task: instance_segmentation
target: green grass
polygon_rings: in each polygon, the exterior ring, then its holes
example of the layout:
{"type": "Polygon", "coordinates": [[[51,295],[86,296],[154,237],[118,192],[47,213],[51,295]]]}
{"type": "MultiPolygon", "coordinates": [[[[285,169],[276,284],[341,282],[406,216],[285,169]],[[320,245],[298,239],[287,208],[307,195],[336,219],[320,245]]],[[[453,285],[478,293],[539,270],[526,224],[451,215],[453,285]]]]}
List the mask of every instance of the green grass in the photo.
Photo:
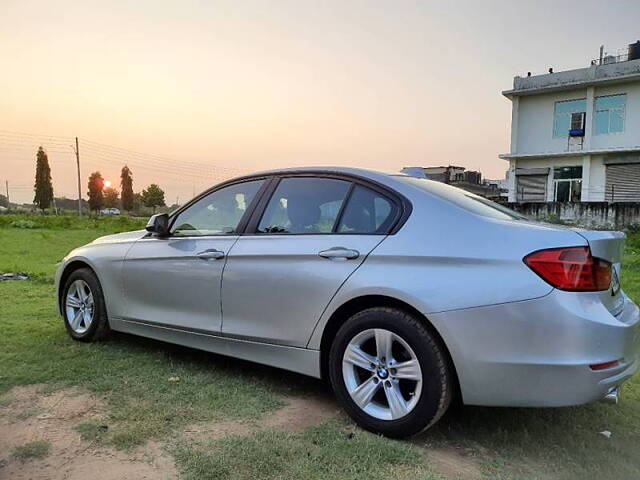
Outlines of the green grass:
{"type": "Polygon", "coordinates": [[[75,430],[81,435],[82,439],[88,441],[98,443],[102,442],[105,439],[108,432],[108,426],[103,422],[99,422],[92,421],[88,422],[83,422],[75,426],[75,430]]]}
{"type": "Polygon", "coordinates": [[[25,461],[45,458],[49,454],[51,445],[47,440],[35,440],[14,448],[11,453],[12,457],[18,460],[25,461]]]}
{"type": "Polygon", "coordinates": [[[15,385],[47,382],[53,386],[80,386],[105,398],[109,406],[109,433],[106,438],[116,446],[124,448],[140,444],[147,439],[160,436],[189,423],[208,420],[255,418],[279,406],[280,402],[272,384],[230,359],[128,336],[123,336],[115,341],[93,344],[84,344],[72,341],[67,335],[56,311],[53,286],[48,283],[5,282],[0,285],[0,322],[3,332],[0,342],[0,363],[3,367],[0,376],[0,394],[15,385]],[[180,377],[180,382],[169,382],[169,377],[180,377]]]}
{"type": "MultiPolygon", "coordinates": [[[[125,335],[117,336],[114,341],[88,345],[69,340],[56,310],[52,280],[56,263],[71,249],[113,231],[121,231],[128,220],[73,220],[69,227],[57,217],[45,217],[48,228],[24,229],[9,226],[10,222],[0,221],[0,271],[20,271],[33,275],[34,281],[0,282],[0,407],[10,404],[7,396],[1,396],[15,386],[45,382],[49,390],[73,386],[88,390],[106,401],[107,415],[104,420],[80,423],[76,428],[86,440],[127,449],[153,438],[170,441],[179,468],[186,478],[327,478],[333,476],[339,478],[435,478],[427,460],[430,447],[462,448],[483,468],[487,478],[508,479],[639,478],[640,464],[640,379],[636,377],[625,385],[621,404],[616,407],[599,404],[559,409],[498,409],[465,407],[453,411],[433,429],[412,441],[399,442],[380,438],[338,423],[311,428],[299,433],[266,431],[245,437],[232,436],[211,443],[182,440],[179,433],[186,424],[213,420],[256,419],[280,406],[282,393],[314,393],[324,389],[321,383],[305,377],[215,355],[125,335]],[[598,434],[603,429],[612,431],[611,439],[598,434]],[[179,377],[179,382],[170,382],[169,377],[179,377]]],[[[640,233],[630,234],[623,263],[622,286],[635,301],[640,300],[640,233]]],[[[27,219],[38,223],[38,215],[27,219]]]]}
{"type": "MultiPolygon", "coordinates": [[[[100,228],[23,230],[10,227],[0,228],[0,271],[26,272],[36,280],[0,283],[0,323],[3,333],[0,339],[0,394],[17,385],[47,383],[53,388],[68,386],[80,386],[105,398],[109,407],[109,430],[101,439],[121,448],[128,448],[163,435],[189,423],[210,420],[257,418],[281,405],[276,387],[259,375],[260,368],[246,369],[243,363],[226,358],[129,336],[123,336],[115,341],[95,344],[83,344],[69,340],[56,309],[54,288],[52,283],[55,266],[71,249],[110,232],[100,223],[100,228]],[[168,382],[169,377],[180,377],[180,382],[168,382]]],[[[90,225],[94,220],[84,220],[90,225]]]]}
{"type": "Polygon", "coordinates": [[[365,478],[369,480],[400,479],[430,479],[443,478],[436,475],[425,466],[423,451],[405,443],[391,440],[362,431],[347,430],[335,424],[307,428],[303,433],[294,433],[272,430],[264,431],[250,437],[230,436],[214,442],[206,442],[200,445],[182,444],[175,449],[174,454],[178,465],[185,479],[222,480],[279,479],[296,479],[319,480],[334,478],[345,480],[355,480],[365,478]]]}

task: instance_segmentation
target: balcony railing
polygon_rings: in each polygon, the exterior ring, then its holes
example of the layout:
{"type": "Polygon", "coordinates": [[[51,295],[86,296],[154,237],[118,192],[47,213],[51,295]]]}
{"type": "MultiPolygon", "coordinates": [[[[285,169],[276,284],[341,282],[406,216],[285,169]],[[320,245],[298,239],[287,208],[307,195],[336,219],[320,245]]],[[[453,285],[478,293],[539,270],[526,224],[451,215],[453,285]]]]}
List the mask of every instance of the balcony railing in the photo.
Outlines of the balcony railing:
{"type": "Polygon", "coordinates": [[[630,52],[629,46],[623,48],[618,50],[615,54],[611,53],[604,53],[601,58],[598,58],[591,61],[591,65],[597,65],[597,66],[629,61],[630,60],[629,56],[630,52]]]}

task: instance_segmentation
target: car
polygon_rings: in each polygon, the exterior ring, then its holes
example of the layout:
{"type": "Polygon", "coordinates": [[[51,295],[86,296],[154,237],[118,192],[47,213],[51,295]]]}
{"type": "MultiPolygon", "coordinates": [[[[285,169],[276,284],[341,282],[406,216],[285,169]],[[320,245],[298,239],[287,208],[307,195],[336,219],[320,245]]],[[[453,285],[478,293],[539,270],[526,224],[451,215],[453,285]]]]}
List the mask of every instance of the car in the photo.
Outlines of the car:
{"type": "Polygon", "coordinates": [[[439,421],[455,397],[466,405],[536,407],[572,406],[602,399],[617,400],[620,385],[640,368],[640,312],[620,287],[620,267],[625,235],[533,222],[507,208],[452,186],[403,174],[342,167],[307,168],[266,171],[227,181],[211,188],[172,213],[152,216],[145,230],[105,236],[69,253],[56,273],[57,298],[66,329],[73,339],[86,342],[101,340],[114,330],[239,358],[328,380],[340,405],[363,428],[396,438],[417,434],[439,421]]]}
{"type": "Polygon", "coordinates": [[[114,207],[109,207],[111,208],[107,208],[100,210],[100,214],[105,215],[120,215],[120,211],[119,209],[114,207]]]}

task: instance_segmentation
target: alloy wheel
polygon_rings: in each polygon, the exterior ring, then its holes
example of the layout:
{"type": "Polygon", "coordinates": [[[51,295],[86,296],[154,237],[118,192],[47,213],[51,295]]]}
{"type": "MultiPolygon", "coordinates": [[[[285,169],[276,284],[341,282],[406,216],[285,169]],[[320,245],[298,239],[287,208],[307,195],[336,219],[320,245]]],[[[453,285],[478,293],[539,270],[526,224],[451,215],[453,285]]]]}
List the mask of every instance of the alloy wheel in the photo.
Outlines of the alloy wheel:
{"type": "Polygon", "coordinates": [[[356,335],[348,344],[343,355],[342,368],[344,382],[351,399],[366,413],[380,420],[397,420],[409,414],[419,401],[422,390],[422,371],[415,353],[404,339],[389,330],[376,328],[363,331],[356,335]]]}
{"type": "Polygon", "coordinates": [[[94,301],[93,294],[88,284],[83,280],[77,279],[70,285],[66,295],[65,302],[66,319],[71,329],[78,334],[83,334],[90,328],[94,315],[94,301]]]}

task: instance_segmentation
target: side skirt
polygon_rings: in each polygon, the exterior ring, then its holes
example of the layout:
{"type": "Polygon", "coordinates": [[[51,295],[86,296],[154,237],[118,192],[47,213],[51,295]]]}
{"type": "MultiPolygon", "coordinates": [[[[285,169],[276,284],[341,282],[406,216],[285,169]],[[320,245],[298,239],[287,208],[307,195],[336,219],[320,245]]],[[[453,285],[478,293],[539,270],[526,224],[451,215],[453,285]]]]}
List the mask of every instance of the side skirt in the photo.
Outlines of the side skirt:
{"type": "Polygon", "coordinates": [[[117,331],[154,339],[250,361],[288,370],[317,378],[320,378],[320,352],[316,350],[255,342],[214,335],[208,333],[192,332],[170,327],[143,323],[132,320],[111,317],[109,319],[110,329],[117,331]]]}

